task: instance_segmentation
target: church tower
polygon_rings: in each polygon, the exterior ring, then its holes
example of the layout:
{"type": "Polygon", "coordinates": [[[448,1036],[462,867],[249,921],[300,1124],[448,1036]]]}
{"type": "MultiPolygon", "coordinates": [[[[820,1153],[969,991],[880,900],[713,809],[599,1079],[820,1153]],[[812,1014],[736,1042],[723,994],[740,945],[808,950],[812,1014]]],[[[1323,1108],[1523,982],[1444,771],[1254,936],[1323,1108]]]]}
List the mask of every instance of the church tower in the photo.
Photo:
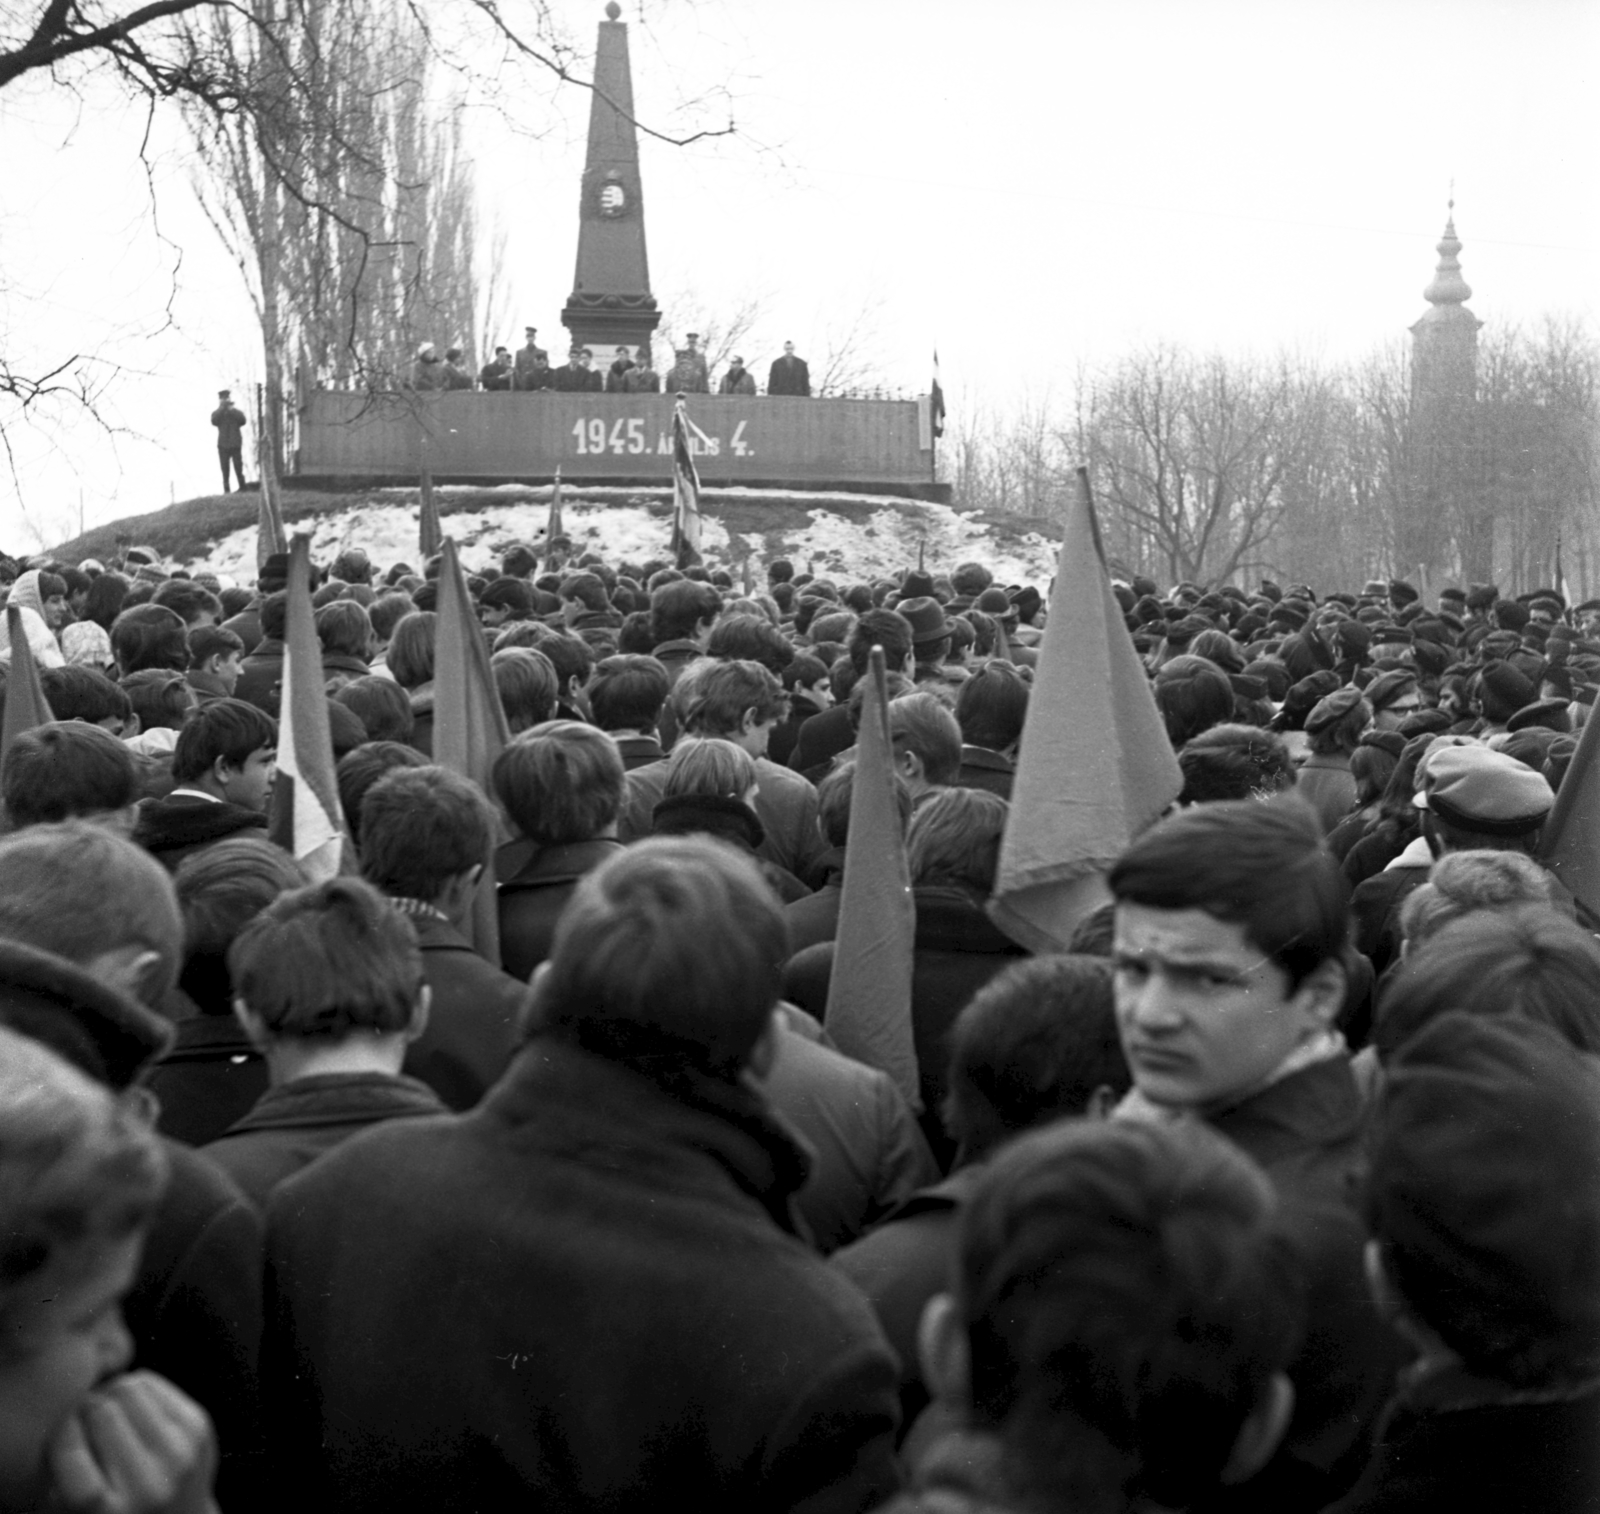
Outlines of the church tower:
{"type": "Polygon", "coordinates": [[[619,344],[633,349],[648,342],[661,317],[650,289],[627,32],[617,0],[606,5],[607,20],[599,23],[586,159],[580,194],[579,233],[574,286],[561,317],[575,344],[592,348],[596,368],[605,369],[619,344]]]}
{"type": "Polygon", "coordinates": [[[1453,554],[1467,578],[1488,582],[1493,569],[1493,521],[1484,504],[1476,462],[1476,373],[1477,335],[1482,323],[1465,305],[1473,293],[1463,277],[1459,255],[1463,245],[1454,228],[1452,199],[1433,278],[1422,293],[1430,307],[1411,328],[1412,475],[1406,517],[1397,533],[1397,568],[1403,573],[1418,569],[1432,573],[1445,567],[1453,554]]]}

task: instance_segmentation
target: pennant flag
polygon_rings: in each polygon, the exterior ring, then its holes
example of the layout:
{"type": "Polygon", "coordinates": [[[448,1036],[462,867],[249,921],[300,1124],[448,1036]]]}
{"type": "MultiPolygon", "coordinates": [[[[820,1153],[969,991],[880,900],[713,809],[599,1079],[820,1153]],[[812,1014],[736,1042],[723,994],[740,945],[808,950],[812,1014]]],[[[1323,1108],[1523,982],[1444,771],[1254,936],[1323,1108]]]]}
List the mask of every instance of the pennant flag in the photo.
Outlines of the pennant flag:
{"type": "Polygon", "coordinates": [[[992,658],[1009,662],[1014,662],[1008,634],[1003,622],[997,616],[994,620],[995,629],[993,645],[991,651],[992,658]]]}
{"type": "Polygon", "coordinates": [[[1561,531],[1556,533],[1555,554],[1555,589],[1563,600],[1564,612],[1570,612],[1573,607],[1571,592],[1563,565],[1562,542],[1561,531]]]}
{"type": "Polygon", "coordinates": [[[269,835],[304,866],[314,882],[322,882],[339,874],[343,857],[344,827],[338,796],[320,646],[314,626],[310,586],[310,536],[297,532],[290,548],[287,613],[276,771],[269,835]]]}
{"type": "Polygon", "coordinates": [[[441,551],[443,536],[433,485],[431,470],[425,466],[420,471],[419,551],[425,561],[441,551]]]}
{"type": "Polygon", "coordinates": [[[888,718],[885,662],[881,647],[872,648],[856,749],[839,921],[825,1016],[826,1029],[841,1052],[889,1074],[915,1110],[921,1107],[919,1072],[912,1027],[911,1004],[915,918],[904,839],[893,779],[894,761],[888,718]]]}
{"type": "Polygon", "coordinates": [[[925,535],[919,542],[917,569],[919,573],[925,572],[925,559],[926,539],[925,535]]]}
{"type": "Polygon", "coordinates": [[[741,569],[742,589],[743,597],[750,598],[754,592],[753,554],[747,552],[742,561],[741,569]]]}
{"type": "Polygon", "coordinates": [[[20,605],[8,605],[5,610],[11,653],[9,677],[4,686],[4,715],[0,727],[0,775],[3,775],[5,756],[14,739],[23,732],[54,721],[54,717],[43,691],[20,605]]]}
{"type": "Polygon", "coordinates": [[[1004,932],[1032,952],[1066,951],[1075,925],[1107,899],[1102,874],[1135,836],[1161,815],[1183,787],[1181,773],[1145,673],[1111,589],[1086,469],[1078,468],[1078,499],[1067,524],[1019,752],[1010,810],[990,915],[1004,932]]]}
{"type": "Polygon", "coordinates": [[[684,400],[681,395],[676,402],[673,417],[673,452],[674,518],[672,550],[678,569],[700,562],[701,519],[699,506],[700,482],[690,445],[689,431],[691,424],[688,419],[684,400]]]}
{"type": "Polygon", "coordinates": [[[1540,841],[1540,859],[1572,894],[1578,906],[1578,919],[1590,931],[1600,930],[1600,716],[1592,710],[1584,724],[1576,750],[1560,786],[1540,841]]]}
{"type": "Polygon", "coordinates": [[[930,415],[932,436],[938,438],[944,434],[946,411],[942,387],[940,380],[940,368],[938,355],[936,347],[933,353],[933,374],[930,393],[930,415]]]}
{"type": "MultiPolygon", "coordinates": [[[[471,599],[454,540],[445,538],[438,580],[435,670],[434,761],[472,780],[491,795],[490,774],[494,761],[511,737],[493,675],[489,651],[471,599]]],[[[461,927],[482,957],[499,967],[498,906],[493,853],[503,837],[493,836],[471,915],[461,927]]]]}
{"type": "Polygon", "coordinates": [[[553,545],[557,539],[565,535],[562,510],[560,469],[558,465],[554,476],[546,532],[546,545],[547,557],[552,554],[553,545]]]}

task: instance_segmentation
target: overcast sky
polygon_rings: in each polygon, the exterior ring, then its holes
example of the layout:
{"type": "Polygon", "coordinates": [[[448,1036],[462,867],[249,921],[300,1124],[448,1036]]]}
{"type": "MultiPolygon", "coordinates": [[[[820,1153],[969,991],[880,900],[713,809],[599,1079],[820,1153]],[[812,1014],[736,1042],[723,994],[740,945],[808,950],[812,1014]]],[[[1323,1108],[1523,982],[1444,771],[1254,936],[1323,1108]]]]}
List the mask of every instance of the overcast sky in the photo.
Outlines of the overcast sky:
{"type": "MultiPolygon", "coordinates": [[[[664,302],[693,290],[704,308],[762,300],[764,341],[746,355],[761,373],[785,336],[815,360],[838,325],[871,306],[885,381],[911,392],[925,388],[935,343],[952,398],[999,408],[1067,394],[1074,372],[1158,339],[1237,352],[1297,351],[1327,361],[1356,357],[1403,334],[1421,312],[1452,180],[1473,308],[1487,321],[1532,324],[1553,313],[1600,324],[1599,0],[1270,0],[1048,0],[953,4],[953,0],[648,0],[627,4],[640,117],[674,124],[685,100],[727,84],[739,135],[682,151],[646,140],[642,168],[653,286],[664,302]]],[[[110,93],[13,86],[0,99],[7,190],[0,214],[0,327],[13,361],[49,365],[83,351],[126,365],[104,406],[130,433],[113,442],[81,417],[49,429],[8,429],[24,491],[0,474],[0,548],[30,550],[76,525],[148,510],[216,488],[210,412],[219,386],[246,391],[261,369],[244,286],[195,208],[180,133],[156,121],[151,184],[137,156],[147,117],[110,93]]],[[[587,97],[571,90],[533,136],[512,134],[482,112],[472,127],[485,203],[507,228],[516,304],[506,342],[529,320],[559,345],[559,311],[571,286],[587,97]]],[[[555,0],[574,36],[590,47],[603,6],[555,0]]]]}

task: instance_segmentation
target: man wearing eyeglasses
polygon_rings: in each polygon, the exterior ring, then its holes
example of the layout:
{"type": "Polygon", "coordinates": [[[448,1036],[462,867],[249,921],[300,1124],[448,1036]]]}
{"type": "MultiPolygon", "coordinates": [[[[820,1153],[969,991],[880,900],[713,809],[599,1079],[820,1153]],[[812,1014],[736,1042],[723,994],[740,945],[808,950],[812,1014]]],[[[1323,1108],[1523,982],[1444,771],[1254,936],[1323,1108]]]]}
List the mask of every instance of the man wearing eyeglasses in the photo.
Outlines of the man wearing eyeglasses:
{"type": "Polygon", "coordinates": [[[1366,1231],[1354,1205],[1361,1168],[1362,1102],[1337,1022],[1346,994],[1347,888],[1310,808],[1293,799],[1195,805],[1151,829],[1121,856],[1107,879],[1115,901],[1114,980],[1119,1032],[1135,1085],[1117,1115],[1166,1123],[1204,1122],[1261,1164],[1278,1191],[1281,1223],[1304,1258],[1310,1287],[1308,1330],[1291,1376],[1300,1396],[1289,1430],[1274,1460],[1240,1493],[1239,1509],[1310,1510],[1329,1504],[1362,1471],[1375,1422],[1402,1359],[1401,1349],[1367,1295],[1363,1262],[1366,1231]]]}

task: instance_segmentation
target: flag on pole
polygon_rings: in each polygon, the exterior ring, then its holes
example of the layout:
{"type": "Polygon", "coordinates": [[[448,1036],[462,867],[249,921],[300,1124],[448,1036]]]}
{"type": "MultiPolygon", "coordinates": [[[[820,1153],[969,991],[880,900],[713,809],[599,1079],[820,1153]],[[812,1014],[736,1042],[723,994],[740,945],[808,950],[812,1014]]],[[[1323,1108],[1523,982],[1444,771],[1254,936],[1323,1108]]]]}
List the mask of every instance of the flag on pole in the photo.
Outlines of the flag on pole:
{"type": "Polygon", "coordinates": [[[1008,633],[1002,620],[995,616],[994,621],[994,639],[991,651],[991,658],[1008,662],[1014,662],[1008,633]]]}
{"type": "Polygon", "coordinates": [[[1564,612],[1569,612],[1573,607],[1571,593],[1563,565],[1562,540],[1560,531],[1556,533],[1555,554],[1555,589],[1562,599],[1564,612]]]}
{"type": "Polygon", "coordinates": [[[310,586],[310,536],[297,532],[290,548],[285,646],[276,771],[270,826],[270,837],[299,861],[316,883],[339,874],[343,854],[344,828],[337,787],[320,646],[314,626],[310,586]]]}
{"type": "Polygon", "coordinates": [[[692,424],[688,418],[684,399],[680,396],[676,402],[673,417],[673,453],[674,519],[672,549],[676,565],[680,569],[700,562],[701,519],[699,504],[700,482],[691,447],[689,433],[692,424]]]}
{"type": "Polygon", "coordinates": [[[424,561],[440,552],[443,536],[433,484],[431,469],[424,465],[420,473],[419,550],[424,561]]]}
{"type": "Polygon", "coordinates": [[[933,373],[930,394],[930,419],[932,436],[936,438],[943,436],[945,428],[946,407],[940,377],[940,365],[936,347],[933,353],[933,373]]]}
{"type": "Polygon", "coordinates": [[[21,608],[16,605],[8,605],[5,610],[11,653],[9,677],[5,684],[4,720],[0,724],[0,774],[3,774],[5,757],[15,737],[25,731],[53,721],[54,717],[43,692],[21,608]]]}
{"type": "Polygon", "coordinates": [[[547,556],[550,554],[557,539],[565,535],[562,513],[561,480],[561,471],[559,466],[555,469],[546,530],[546,544],[547,556]]]}
{"type": "MultiPolygon", "coordinates": [[[[478,784],[486,794],[491,794],[490,775],[494,761],[511,737],[493,675],[489,650],[475,612],[453,538],[444,539],[438,581],[435,669],[434,760],[478,784]]],[[[478,953],[496,966],[500,965],[497,895],[493,856],[501,837],[493,836],[471,915],[462,926],[478,953]]]]}
{"type": "Polygon", "coordinates": [[[889,1074],[914,1108],[921,1108],[919,1072],[912,1027],[911,1004],[915,919],[902,824],[894,784],[894,760],[888,717],[885,661],[881,647],[871,649],[856,751],[838,930],[830,978],[825,1020],[828,1033],[841,1052],[889,1074]]]}
{"type": "Polygon", "coordinates": [[[1110,586],[1086,469],[1079,468],[1077,499],[1067,525],[1022,738],[995,891],[988,910],[998,926],[1020,944],[1034,952],[1066,951],[1075,925],[1107,899],[1102,874],[1136,835],[1158,818],[1182,789],[1182,775],[1144,670],[1110,586]]]}
{"type": "Polygon", "coordinates": [[[1578,921],[1591,931],[1600,930],[1600,717],[1592,712],[1584,724],[1576,749],[1558,791],[1540,840],[1540,859],[1572,894],[1578,906],[1578,921]]]}
{"type": "Polygon", "coordinates": [[[747,552],[742,561],[741,570],[742,593],[744,597],[749,598],[754,594],[753,554],[747,552]]]}

